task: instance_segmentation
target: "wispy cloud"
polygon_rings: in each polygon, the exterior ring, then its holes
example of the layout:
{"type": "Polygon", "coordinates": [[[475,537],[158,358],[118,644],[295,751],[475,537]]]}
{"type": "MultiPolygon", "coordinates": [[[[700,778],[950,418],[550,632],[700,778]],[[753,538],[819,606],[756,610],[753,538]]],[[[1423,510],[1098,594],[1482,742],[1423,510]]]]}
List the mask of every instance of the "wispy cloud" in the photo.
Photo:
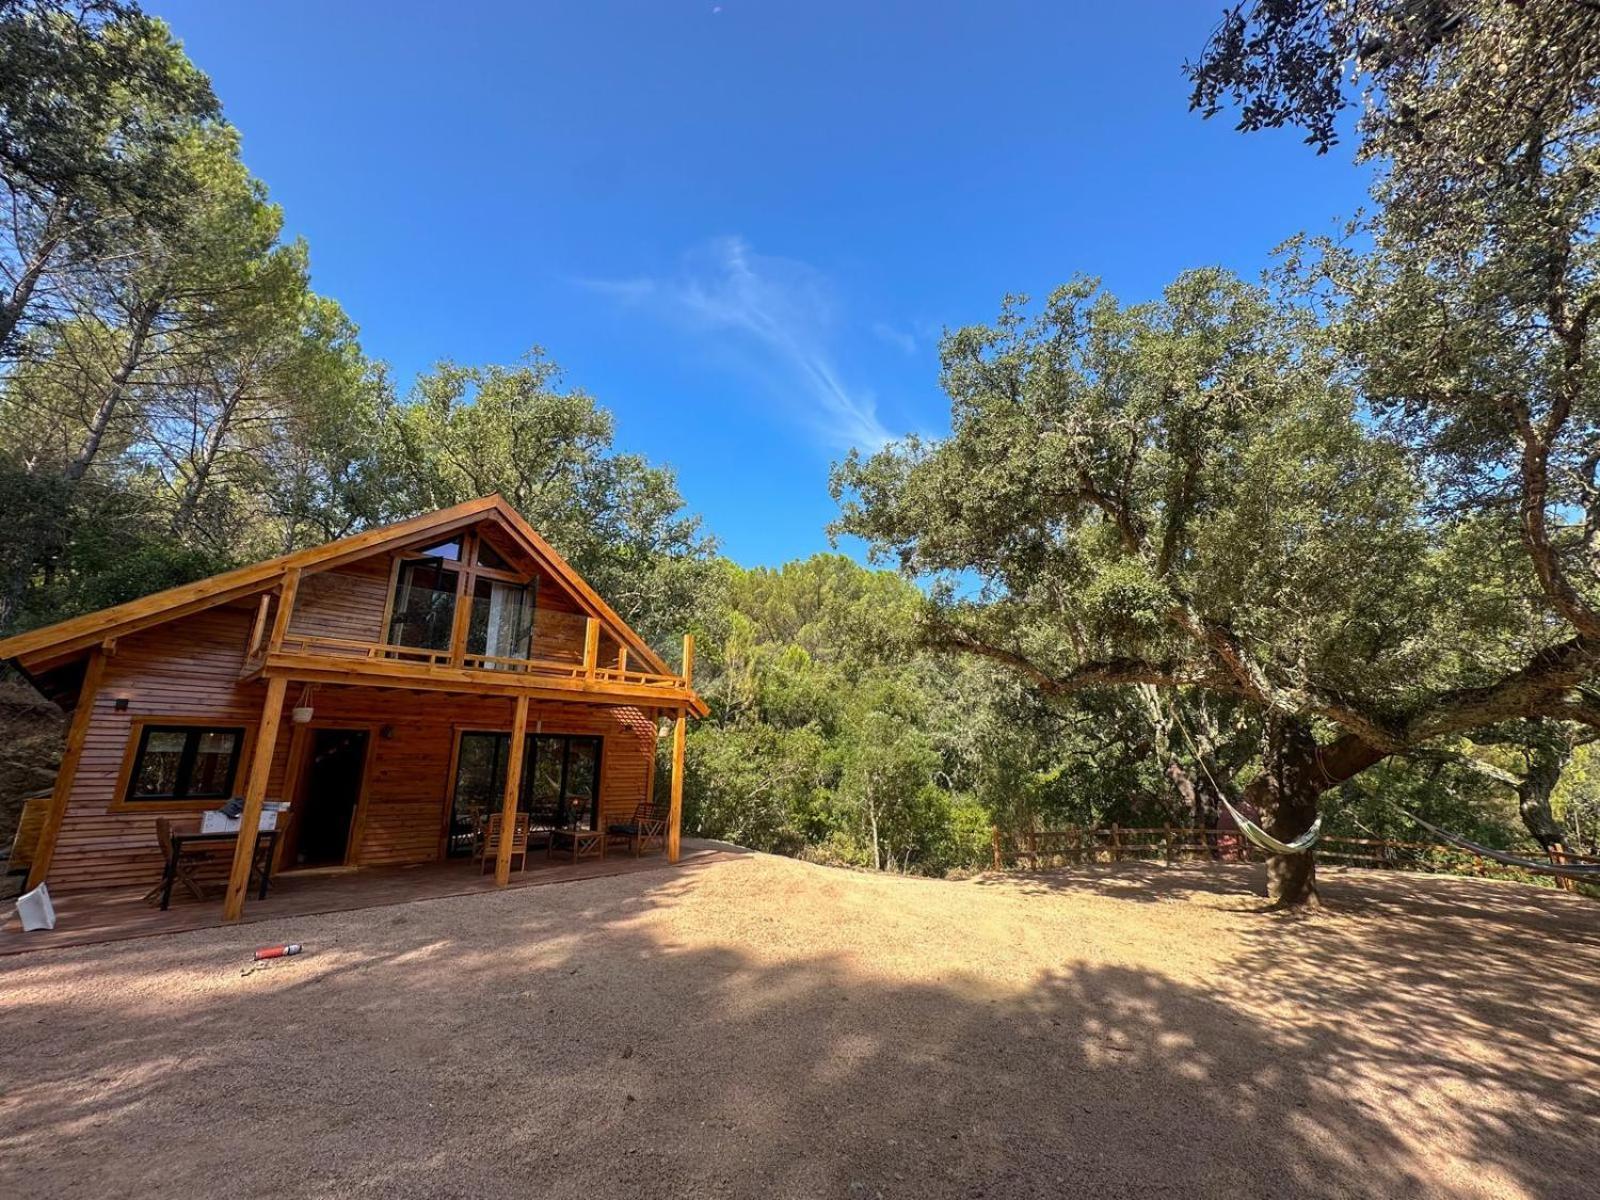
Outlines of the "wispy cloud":
{"type": "Polygon", "coordinates": [[[759,353],[760,368],[780,394],[792,398],[798,415],[833,448],[857,447],[875,451],[894,437],[879,420],[873,394],[845,383],[832,350],[835,319],[832,290],[823,274],[804,263],[755,253],[741,237],[715,239],[685,257],[682,270],[673,276],[583,281],[585,286],[625,304],[650,308],[705,335],[734,335],[759,353]]]}
{"type": "Polygon", "coordinates": [[[908,356],[913,355],[917,348],[917,338],[913,333],[898,329],[885,322],[880,321],[874,323],[871,328],[874,336],[908,356]]]}

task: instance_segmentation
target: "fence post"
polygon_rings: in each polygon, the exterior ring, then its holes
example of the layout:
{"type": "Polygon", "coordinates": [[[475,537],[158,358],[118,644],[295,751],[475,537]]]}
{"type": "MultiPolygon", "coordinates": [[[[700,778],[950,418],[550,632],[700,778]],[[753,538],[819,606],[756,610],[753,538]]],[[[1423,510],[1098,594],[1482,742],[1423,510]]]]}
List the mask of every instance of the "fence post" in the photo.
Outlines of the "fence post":
{"type": "Polygon", "coordinates": [[[1379,866],[1383,868],[1389,868],[1389,846],[1388,839],[1384,838],[1379,840],[1378,847],[1378,858],[1379,866]]]}
{"type": "MultiPolygon", "coordinates": [[[[1560,866],[1565,865],[1567,852],[1563,843],[1555,843],[1548,852],[1548,856],[1553,866],[1560,866]]],[[[1557,887],[1561,890],[1568,892],[1575,892],[1577,884],[1575,880],[1569,877],[1557,876],[1556,881],[1557,887]]]]}
{"type": "Polygon", "coordinates": [[[1074,825],[1072,829],[1072,835],[1071,842],[1074,865],[1081,865],[1083,860],[1082,845],[1082,827],[1074,825]]]}
{"type": "Polygon", "coordinates": [[[1111,833],[1112,833],[1111,844],[1113,863],[1121,863],[1121,851],[1120,826],[1118,822],[1113,822],[1111,833]]]}
{"type": "Polygon", "coordinates": [[[992,827],[992,839],[993,869],[998,872],[1003,870],[1001,843],[1001,832],[997,825],[992,827]]]}
{"type": "Polygon", "coordinates": [[[1174,866],[1174,849],[1173,830],[1170,823],[1164,823],[1165,851],[1165,865],[1169,867],[1174,866]]]}

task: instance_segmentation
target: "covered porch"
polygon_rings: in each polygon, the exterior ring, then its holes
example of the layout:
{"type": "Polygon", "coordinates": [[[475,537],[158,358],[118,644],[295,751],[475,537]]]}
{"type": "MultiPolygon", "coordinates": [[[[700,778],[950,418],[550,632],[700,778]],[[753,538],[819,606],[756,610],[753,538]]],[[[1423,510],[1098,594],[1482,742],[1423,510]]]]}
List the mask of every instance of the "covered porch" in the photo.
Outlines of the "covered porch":
{"type": "MultiPolygon", "coordinates": [[[[502,886],[467,860],[453,859],[433,863],[339,871],[291,871],[275,879],[267,900],[252,900],[241,916],[242,923],[275,921],[279,919],[381,907],[493,891],[502,886]]],[[[125,887],[70,893],[57,899],[58,923],[56,930],[24,933],[14,914],[0,926],[0,957],[38,950],[97,944],[217,927],[225,924],[222,906],[215,896],[205,902],[182,897],[165,912],[144,902],[144,888],[125,887]]],[[[512,872],[504,886],[512,890],[640,872],[659,871],[671,866],[664,855],[581,860],[576,863],[552,860],[541,853],[530,857],[526,871],[512,872]]],[[[687,839],[682,844],[680,860],[683,864],[711,862],[731,851],[720,844],[687,839]]]]}

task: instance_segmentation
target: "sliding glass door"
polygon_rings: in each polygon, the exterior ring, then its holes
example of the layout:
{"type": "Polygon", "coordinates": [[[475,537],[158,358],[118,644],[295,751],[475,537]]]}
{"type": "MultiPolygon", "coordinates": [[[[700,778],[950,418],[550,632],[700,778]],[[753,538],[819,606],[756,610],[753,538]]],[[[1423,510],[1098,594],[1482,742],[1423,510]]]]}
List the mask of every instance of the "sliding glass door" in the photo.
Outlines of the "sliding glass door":
{"type": "MultiPolygon", "coordinates": [[[[598,819],[598,787],[601,738],[530,734],[527,739],[518,810],[529,814],[535,843],[545,841],[537,835],[553,828],[596,828],[598,819]]],[[[478,822],[502,807],[510,740],[508,733],[463,732],[460,738],[448,851],[453,857],[471,854],[478,822]]]]}
{"type": "MultiPolygon", "coordinates": [[[[531,655],[534,609],[534,585],[509,582],[479,576],[474,582],[466,649],[467,654],[486,656],[491,659],[528,659],[531,655]]],[[[491,669],[512,668],[515,664],[490,662],[482,664],[491,669]]]]}
{"type": "Polygon", "coordinates": [[[388,639],[389,644],[438,651],[450,651],[458,580],[458,571],[437,557],[405,561],[401,565],[397,579],[388,639]]]}

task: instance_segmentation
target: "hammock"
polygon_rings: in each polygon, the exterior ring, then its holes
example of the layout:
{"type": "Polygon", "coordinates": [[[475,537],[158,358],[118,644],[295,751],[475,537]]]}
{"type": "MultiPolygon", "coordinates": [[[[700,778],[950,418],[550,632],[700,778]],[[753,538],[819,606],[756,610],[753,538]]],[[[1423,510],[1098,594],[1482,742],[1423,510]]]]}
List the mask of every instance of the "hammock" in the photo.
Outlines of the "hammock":
{"type": "Polygon", "coordinates": [[[1211,783],[1213,790],[1231,816],[1241,833],[1256,846],[1273,854],[1288,855],[1304,853],[1311,849],[1320,837],[1322,821],[1320,814],[1310,827],[1292,842],[1283,842],[1273,837],[1230,803],[1224,791],[1216,782],[1178,713],[1175,705],[1169,705],[1169,711],[1201,769],[1211,783]]]}
{"type": "Polygon", "coordinates": [[[1262,849],[1275,854],[1286,855],[1303,853],[1311,849],[1321,836],[1322,816],[1318,816],[1310,827],[1292,842],[1283,842],[1273,837],[1231,804],[1221,790],[1217,788],[1217,795],[1241,832],[1248,840],[1262,849]]]}
{"type": "Polygon", "coordinates": [[[1390,801],[1391,806],[1417,824],[1447,843],[1475,854],[1518,869],[1581,881],[1600,882],[1600,864],[1555,864],[1550,862],[1530,859],[1486,847],[1436,826],[1390,801]]]}

